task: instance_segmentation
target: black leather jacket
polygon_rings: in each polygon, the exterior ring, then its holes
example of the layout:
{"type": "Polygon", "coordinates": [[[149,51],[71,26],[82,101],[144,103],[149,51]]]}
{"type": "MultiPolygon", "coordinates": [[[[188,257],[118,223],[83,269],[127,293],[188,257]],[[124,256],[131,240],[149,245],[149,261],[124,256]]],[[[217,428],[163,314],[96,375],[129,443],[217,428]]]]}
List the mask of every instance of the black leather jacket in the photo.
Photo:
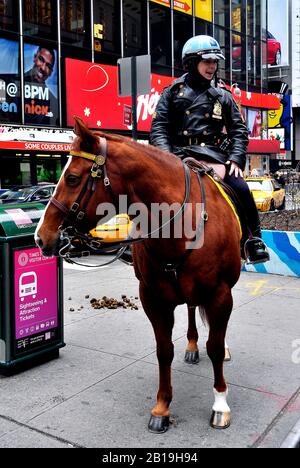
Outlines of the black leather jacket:
{"type": "Polygon", "coordinates": [[[188,86],[186,81],[187,73],[164,90],[156,109],[153,119],[150,139],[150,143],[162,149],[173,153],[181,157],[192,156],[197,159],[212,160],[222,163],[233,161],[244,171],[248,142],[248,131],[240,112],[230,92],[220,88],[211,88],[201,91],[197,91],[188,86]],[[228,143],[228,136],[230,144],[227,149],[221,149],[223,141],[227,138],[226,143],[228,143]],[[223,134],[224,126],[227,131],[227,135],[223,134]]]}

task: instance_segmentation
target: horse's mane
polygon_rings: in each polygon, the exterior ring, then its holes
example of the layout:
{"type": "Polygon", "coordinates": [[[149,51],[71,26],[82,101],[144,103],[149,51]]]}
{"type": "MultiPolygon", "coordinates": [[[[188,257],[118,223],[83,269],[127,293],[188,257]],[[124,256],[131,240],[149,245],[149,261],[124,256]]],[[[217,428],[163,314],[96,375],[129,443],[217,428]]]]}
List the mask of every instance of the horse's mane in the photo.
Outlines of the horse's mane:
{"type": "Polygon", "coordinates": [[[150,157],[158,158],[161,161],[163,157],[165,162],[169,161],[171,164],[178,160],[174,154],[164,151],[157,147],[150,145],[145,145],[137,142],[128,137],[123,136],[118,134],[114,134],[97,131],[95,135],[106,139],[109,141],[124,143],[136,150],[141,150],[145,153],[150,157]]]}

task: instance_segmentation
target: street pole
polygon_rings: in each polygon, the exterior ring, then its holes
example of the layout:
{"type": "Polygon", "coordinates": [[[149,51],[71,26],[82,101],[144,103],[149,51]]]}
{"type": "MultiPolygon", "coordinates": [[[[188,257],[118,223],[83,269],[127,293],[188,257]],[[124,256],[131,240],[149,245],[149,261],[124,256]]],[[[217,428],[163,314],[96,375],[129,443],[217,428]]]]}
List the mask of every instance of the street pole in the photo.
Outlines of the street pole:
{"type": "Polygon", "coordinates": [[[134,56],[131,61],[132,83],[132,132],[132,136],[134,140],[137,140],[138,136],[137,131],[137,68],[136,57],[134,56]]]}

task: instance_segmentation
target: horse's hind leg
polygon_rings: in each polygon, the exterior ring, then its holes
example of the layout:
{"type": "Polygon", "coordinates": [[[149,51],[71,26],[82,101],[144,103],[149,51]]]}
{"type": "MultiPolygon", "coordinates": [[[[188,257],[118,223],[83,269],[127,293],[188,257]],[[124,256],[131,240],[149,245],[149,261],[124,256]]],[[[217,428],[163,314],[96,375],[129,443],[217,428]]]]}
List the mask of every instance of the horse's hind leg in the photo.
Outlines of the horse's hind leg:
{"type": "Polygon", "coordinates": [[[223,374],[223,364],[225,356],[225,337],[228,323],[231,313],[233,305],[231,290],[227,284],[223,283],[217,289],[213,295],[211,300],[205,307],[208,322],[210,327],[209,338],[207,344],[207,351],[213,365],[215,381],[214,388],[215,401],[211,421],[211,427],[219,429],[224,429],[230,426],[231,418],[231,412],[227,402],[228,389],[223,374]]]}
{"type": "Polygon", "coordinates": [[[157,346],[157,355],[159,366],[159,388],[157,396],[157,403],[151,412],[151,416],[148,427],[149,431],[155,433],[162,433],[167,431],[169,426],[170,412],[169,407],[172,400],[171,371],[171,365],[174,355],[174,347],[172,341],[172,333],[174,322],[174,312],[175,306],[169,304],[159,300],[155,294],[148,290],[141,283],[140,290],[140,296],[145,312],[150,320],[154,330],[157,346]]]}
{"type": "Polygon", "coordinates": [[[187,335],[188,343],[187,348],[185,354],[185,362],[189,364],[198,364],[200,359],[199,358],[199,351],[197,341],[198,343],[198,333],[196,323],[196,307],[188,306],[188,328],[187,335]]]}
{"type": "MultiPolygon", "coordinates": [[[[199,339],[196,323],[196,307],[192,306],[188,306],[188,327],[187,336],[188,344],[186,350],[184,359],[187,364],[198,364],[200,361],[198,342],[198,337],[199,339]]],[[[228,344],[227,344],[225,340],[225,355],[224,362],[230,362],[232,358],[228,344]]]]}

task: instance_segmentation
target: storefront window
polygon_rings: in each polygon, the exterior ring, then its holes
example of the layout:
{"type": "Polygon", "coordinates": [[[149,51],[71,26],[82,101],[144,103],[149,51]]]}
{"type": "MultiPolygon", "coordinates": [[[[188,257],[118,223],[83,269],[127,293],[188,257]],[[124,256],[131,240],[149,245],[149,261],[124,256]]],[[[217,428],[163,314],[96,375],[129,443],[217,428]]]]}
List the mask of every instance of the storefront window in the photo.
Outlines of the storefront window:
{"type": "Polygon", "coordinates": [[[62,171],[60,157],[59,155],[57,156],[46,157],[42,155],[37,155],[37,177],[38,183],[45,182],[53,183],[57,183],[61,175],[62,171]]]}
{"type": "Polygon", "coordinates": [[[213,24],[196,18],[195,21],[195,29],[196,35],[208,35],[213,36],[213,24]]]}
{"type": "Polygon", "coordinates": [[[23,0],[23,26],[25,35],[36,36],[50,39],[57,40],[57,15],[56,2],[52,2],[47,0],[23,0]]]}
{"type": "Polygon", "coordinates": [[[244,24],[244,15],[243,8],[245,8],[245,0],[232,0],[231,5],[231,9],[232,15],[231,13],[232,21],[232,29],[239,32],[245,31],[244,24]]]}
{"type": "Polygon", "coordinates": [[[243,83],[245,87],[246,81],[246,64],[249,60],[249,57],[246,63],[246,40],[244,36],[237,34],[232,34],[232,80],[240,85],[243,83]]]}
{"type": "Polygon", "coordinates": [[[124,0],[123,3],[124,31],[124,56],[127,57],[147,54],[147,5],[146,1],[136,0],[124,0]]]}
{"type": "Polygon", "coordinates": [[[96,61],[115,64],[121,55],[121,7],[120,0],[94,0],[94,50],[99,53],[96,61]]]}
{"type": "Polygon", "coordinates": [[[218,75],[221,79],[231,83],[231,69],[230,62],[231,64],[230,55],[230,47],[228,46],[230,42],[230,37],[229,32],[222,28],[215,27],[215,38],[219,43],[222,51],[225,56],[225,61],[220,59],[219,64],[218,75]]]}
{"type": "Polygon", "coordinates": [[[78,47],[82,47],[91,48],[90,29],[90,10],[89,3],[84,0],[60,0],[60,13],[61,35],[61,39],[63,43],[78,47]]]}
{"type": "Polygon", "coordinates": [[[171,9],[169,8],[163,7],[151,2],[150,5],[150,33],[151,49],[152,71],[160,74],[172,76],[171,48],[171,9]]]}
{"type": "Polygon", "coordinates": [[[261,72],[262,76],[262,87],[266,89],[267,89],[268,85],[268,49],[266,41],[261,43],[262,49],[262,68],[261,72]]]}
{"type": "Polygon", "coordinates": [[[0,29],[7,31],[18,32],[19,30],[19,10],[17,2],[14,0],[0,0],[0,29]]]}
{"type": "Polygon", "coordinates": [[[175,76],[179,76],[183,73],[182,62],[182,50],[184,45],[193,35],[193,24],[192,17],[179,13],[174,12],[174,38],[173,42],[174,46],[174,72],[175,76]]]}
{"type": "Polygon", "coordinates": [[[261,89],[261,42],[257,40],[253,40],[253,38],[249,36],[248,41],[248,80],[249,90],[255,90],[260,91],[261,89]],[[253,89],[253,87],[257,88],[258,89],[253,89]]]}
{"type": "Polygon", "coordinates": [[[255,21],[256,17],[254,15],[254,5],[256,2],[256,0],[248,0],[247,3],[247,34],[254,37],[256,30],[255,25],[256,27],[255,21]]]}
{"type": "Polygon", "coordinates": [[[0,180],[1,188],[10,188],[17,185],[31,185],[31,171],[29,155],[28,154],[28,158],[22,157],[21,156],[15,157],[8,157],[4,154],[0,154],[0,180]]]}
{"type": "Polygon", "coordinates": [[[267,28],[268,8],[268,0],[261,0],[256,2],[256,16],[257,18],[261,18],[261,22],[257,25],[257,29],[256,34],[259,35],[261,34],[260,31],[260,27],[261,25],[262,34],[262,40],[267,40],[267,28]]]}
{"type": "Polygon", "coordinates": [[[214,20],[217,25],[230,28],[230,0],[215,0],[214,3],[214,20]]]}

